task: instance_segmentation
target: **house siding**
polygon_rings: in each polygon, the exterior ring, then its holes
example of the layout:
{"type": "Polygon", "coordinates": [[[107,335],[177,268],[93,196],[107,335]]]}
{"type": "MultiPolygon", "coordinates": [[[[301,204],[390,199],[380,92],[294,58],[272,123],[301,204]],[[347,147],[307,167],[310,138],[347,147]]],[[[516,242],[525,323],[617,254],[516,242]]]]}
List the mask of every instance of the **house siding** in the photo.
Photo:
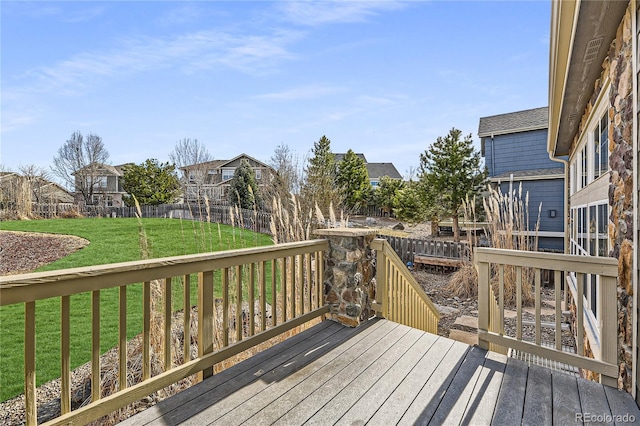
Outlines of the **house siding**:
{"type": "MultiPolygon", "coordinates": [[[[515,130],[511,133],[507,133],[483,138],[484,156],[489,178],[508,175],[512,173],[516,176],[519,171],[550,169],[555,169],[554,174],[562,164],[551,160],[546,149],[548,132],[546,128],[537,130],[523,131],[515,130]]],[[[530,178],[521,181],[515,177],[511,189],[518,192],[521,182],[523,194],[529,193],[528,224],[528,230],[535,230],[539,206],[542,202],[542,210],[540,214],[540,231],[549,232],[564,232],[563,216],[564,212],[564,178],[530,178]],[[556,210],[556,218],[551,218],[549,214],[550,210],[556,210]]],[[[564,247],[564,237],[546,237],[538,239],[538,249],[563,251],[564,247]]],[[[499,185],[501,193],[509,193],[510,180],[502,180],[499,185]]]]}
{"type": "Polygon", "coordinates": [[[489,137],[483,138],[483,143],[485,147],[485,162],[490,176],[492,177],[518,170],[533,170],[559,167],[559,163],[550,160],[546,147],[548,129],[542,129],[494,136],[493,140],[489,137]],[[522,154],[526,152],[526,156],[522,154]]]}

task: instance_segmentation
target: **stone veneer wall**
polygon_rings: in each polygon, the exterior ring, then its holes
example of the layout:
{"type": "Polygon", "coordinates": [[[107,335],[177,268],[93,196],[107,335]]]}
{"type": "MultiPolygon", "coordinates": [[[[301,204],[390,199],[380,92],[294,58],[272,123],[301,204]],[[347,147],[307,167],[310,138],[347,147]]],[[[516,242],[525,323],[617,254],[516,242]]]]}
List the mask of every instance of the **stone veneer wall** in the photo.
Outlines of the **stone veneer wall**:
{"type": "MultiPolygon", "coordinates": [[[[578,131],[573,142],[572,151],[575,149],[607,76],[611,83],[608,94],[609,108],[609,165],[611,170],[609,189],[609,203],[611,210],[609,221],[609,237],[611,248],[609,255],[618,259],[618,358],[619,370],[618,387],[632,392],[633,304],[633,286],[632,279],[633,257],[633,149],[633,55],[631,10],[629,6],[617,30],[616,37],[610,46],[609,53],[602,65],[603,70],[600,78],[596,81],[593,94],[586,108],[578,131]]],[[[590,348],[587,341],[584,348],[590,348]]]]}
{"type": "Polygon", "coordinates": [[[375,259],[372,251],[369,247],[371,242],[377,236],[378,230],[366,229],[333,228],[315,231],[315,234],[329,241],[329,249],[325,259],[324,275],[323,279],[325,299],[330,309],[329,313],[330,318],[343,324],[354,327],[367,320],[371,313],[371,302],[375,297],[375,259]]]}

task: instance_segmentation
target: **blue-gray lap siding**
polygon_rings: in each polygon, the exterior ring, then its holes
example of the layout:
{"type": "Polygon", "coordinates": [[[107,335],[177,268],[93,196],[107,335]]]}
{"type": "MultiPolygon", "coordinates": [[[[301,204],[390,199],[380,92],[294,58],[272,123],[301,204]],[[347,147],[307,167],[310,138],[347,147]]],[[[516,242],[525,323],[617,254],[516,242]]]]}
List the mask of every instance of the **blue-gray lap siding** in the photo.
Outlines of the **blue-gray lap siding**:
{"type": "Polygon", "coordinates": [[[484,137],[484,151],[485,161],[490,177],[497,176],[514,171],[544,169],[561,167],[560,163],[550,160],[546,149],[547,143],[547,129],[537,130],[494,136],[493,140],[489,137],[484,137]]]}
{"type": "MultiPolygon", "coordinates": [[[[522,181],[522,198],[524,202],[527,191],[529,195],[528,207],[529,215],[528,225],[530,230],[535,230],[536,223],[538,219],[538,210],[541,202],[542,206],[540,213],[540,231],[560,232],[564,231],[563,225],[564,203],[563,197],[564,191],[564,184],[563,179],[548,179],[544,180],[534,180],[522,181]],[[551,217],[551,210],[555,210],[555,217],[551,217]]],[[[538,246],[542,249],[546,249],[563,250],[563,238],[540,238],[538,246]]],[[[509,192],[509,182],[501,182],[500,188],[503,193],[509,192]]],[[[517,192],[521,182],[513,181],[512,190],[517,192]]]]}

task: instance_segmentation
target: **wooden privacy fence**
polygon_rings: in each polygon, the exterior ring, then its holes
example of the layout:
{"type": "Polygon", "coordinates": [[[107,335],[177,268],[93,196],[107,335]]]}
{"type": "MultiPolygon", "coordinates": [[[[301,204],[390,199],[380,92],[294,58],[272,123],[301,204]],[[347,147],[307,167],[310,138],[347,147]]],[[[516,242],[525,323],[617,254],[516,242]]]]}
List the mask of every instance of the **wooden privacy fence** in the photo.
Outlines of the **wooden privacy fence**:
{"type": "Polygon", "coordinates": [[[474,257],[478,270],[478,343],[483,348],[505,353],[510,348],[601,374],[601,383],[617,388],[618,367],[617,362],[617,300],[616,279],[618,271],[617,260],[613,258],[559,254],[488,248],[476,248],[474,257]],[[551,347],[543,345],[541,334],[542,323],[541,272],[544,268],[554,270],[554,294],[555,298],[554,319],[555,335],[551,347]],[[566,279],[565,290],[570,289],[576,302],[576,339],[577,353],[562,352],[562,299],[566,299],[566,292],[563,297],[562,284],[566,279]],[[535,341],[523,341],[523,287],[528,284],[529,277],[533,282],[535,341]],[[516,325],[515,336],[506,336],[504,327],[505,285],[514,285],[516,294],[516,325]],[[597,296],[602,308],[594,324],[587,313],[589,305],[584,295],[584,285],[592,280],[597,283],[597,296]],[[595,334],[592,346],[596,359],[586,356],[583,337],[587,333],[595,334]],[[585,328],[585,320],[589,321],[589,326],[585,328]],[[494,291],[497,287],[497,299],[494,291]]]}
{"type": "MultiPolygon", "coordinates": [[[[0,306],[23,304],[25,317],[24,370],[26,425],[37,424],[36,387],[36,302],[54,299],[60,303],[61,415],[45,424],[83,424],[99,418],[195,373],[201,379],[211,376],[215,364],[328,312],[322,295],[323,254],[328,248],[327,240],[314,240],[271,246],[62,270],[0,277],[0,306]],[[71,318],[77,321],[78,314],[91,324],[91,401],[81,408],[71,411],[71,347],[71,318]],[[108,396],[102,396],[100,359],[101,301],[109,297],[118,298],[118,365],[118,391],[108,396]],[[127,381],[127,303],[127,294],[131,287],[142,282],[142,381],[128,386],[127,381]],[[171,332],[172,314],[172,288],[184,294],[184,357],[177,361],[172,356],[171,332]],[[197,284],[197,356],[191,360],[191,284],[194,280],[197,284]],[[162,372],[151,377],[152,341],[162,341],[158,359],[164,359],[162,372]],[[90,312],[80,312],[72,306],[71,299],[83,293],[91,298],[90,312]],[[161,326],[151,328],[155,316],[161,316],[161,326]]],[[[49,358],[57,357],[49,348],[40,348],[38,352],[49,358]]]]}
{"type": "Polygon", "coordinates": [[[402,261],[387,241],[383,239],[374,239],[371,243],[371,249],[376,250],[376,300],[372,307],[380,316],[395,322],[435,334],[437,334],[438,324],[440,316],[439,312],[433,303],[425,293],[402,261]]]}
{"type": "Polygon", "coordinates": [[[148,205],[140,206],[139,210],[135,206],[112,207],[66,203],[64,204],[34,204],[33,209],[34,214],[46,218],[58,217],[69,211],[76,211],[86,217],[124,217],[129,218],[136,217],[140,213],[143,218],[168,218],[206,221],[241,227],[265,234],[270,234],[271,213],[262,210],[240,209],[224,204],[215,204],[208,206],[196,203],[190,204],[167,204],[150,206],[148,205]]]}
{"type": "Polygon", "coordinates": [[[460,242],[433,240],[427,240],[388,236],[383,235],[379,238],[384,238],[389,244],[405,265],[409,262],[416,264],[416,256],[423,258],[429,258],[459,261],[468,261],[470,258],[470,249],[468,243],[464,242],[460,242]]]}

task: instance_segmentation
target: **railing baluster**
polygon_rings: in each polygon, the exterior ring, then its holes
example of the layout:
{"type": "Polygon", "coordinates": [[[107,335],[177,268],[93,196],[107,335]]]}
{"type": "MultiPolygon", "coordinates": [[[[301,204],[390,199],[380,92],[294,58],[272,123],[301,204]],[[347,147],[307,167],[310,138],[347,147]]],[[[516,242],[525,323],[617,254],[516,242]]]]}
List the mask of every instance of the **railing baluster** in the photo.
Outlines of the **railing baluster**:
{"type": "MultiPolygon", "coordinates": [[[[486,262],[477,262],[478,274],[478,326],[479,330],[484,331],[489,330],[490,312],[489,298],[493,296],[489,280],[490,274],[490,264],[486,262]]],[[[478,344],[480,348],[487,350],[489,349],[489,343],[480,337],[478,339],[478,344]]]]}
{"type": "Polygon", "coordinates": [[[226,347],[229,345],[229,308],[230,310],[229,301],[229,268],[223,268],[222,273],[222,289],[223,303],[222,307],[223,315],[223,346],[226,347]]]}
{"type": "Polygon", "coordinates": [[[260,331],[264,331],[266,328],[266,267],[266,263],[267,262],[263,261],[260,263],[259,278],[260,306],[261,319],[260,322],[260,331]]]}
{"type": "Polygon", "coordinates": [[[504,336],[504,264],[500,264],[499,267],[499,322],[499,326],[500,334],[504,336]]]}
{"type": "Polygon", "coordinates": [[[170,277],[164,279],[164,346],[163,350],[164,354],[164,370],[167,371],[171,369],[172,363],[171,351],[172,331],[171,332],[172,324],[172,282],[170,277]]]}
{"type": "Polygon", "coordinates": [[[562,349],[562,331],[561,327],[562,307],[561,296],[562,280],[561,271],[555,269],[554,274],[554,280],[555,312],[555,349],[561,351],[562,349]]]}
{"type": "Polygon", "coordinates": [[[290,290],[291,312],[291,318],[296,318],[296,291],[297,287],[296,278],[296,256],[292,256],[287,259],[289,259],[290,267],[290,275],[291,279],[290,284],[290,290]]]}
{"type": "Polygon", "coordinates": [[[147,380],[151,377],[150,358],[150,323],[151,301],[151,283],[147,281],[143,283],[143,357],[142,361],[143,371],[143,380],[147,380]]]}
{"type": "Polygon", "coordinates": [[[585,274],[581,273],[576,273],[577,277],[577,298],[576,305],[577,311],[576,315],[577,327],[577,335],[576,340],[577,350],[577,354],[584,356],[584,327],[583,323],[584,319],[584,299],[583,301],[584,295],[583,287],[585,278],[585,274]]]}
{"type": "Polygon", "coordinates": [[[70,365],[70,296],[61,296],[61,414],[65,414],[71,411],[71,388],[70,365]]]}
{"type": "Polygon", "coordinates": [[[236,342],[241,341],[243,337],[243,333],[244,323],[243,318],[242,295],[242,276],[243,264],[236,267],[236,310],[235,322],[236,324],[236,342]]]}
{"type": "Polygon", "coordinates": [[[312,281],[311,258],[311,253],[305,254],[306,272],[307,304],[308,307],[307,312],[313,311],[312,296],[313,292],[312,291],[312,285],[313,279],[312,281]]]}
{"type": "Polygon", "coordinates": [[[272,326],[277,326],[277,290],[276,281],[277,283],[276,273],[277,263],[275,259],[271,261],[271,283],[272,297],[271,302],[272,326]]]}
{"type": "Polygon", "coordinates": [[[287,268],[287,258],[285,257],[281,259],[282,267],[280,271],[282,279],[282,291],[281,289],[282,297],[282,322],[287,322],[287,268]]]}
{"type": "Polygon", "coordinates": [[[127,286],[119,286],[119,326],[118,346],[119,370],[118,389],[123,391],[127,386],[127,286]]]}
{"type": "Polygon", "coordinates": [[[100,290],[94,290],[92,293],[92,340],[91,379],[91,401],[94,402],[100,399],[101,395],[100,364],[100,290]]]}
{"type": "Polygon", "coordinates": [[[541,282],[540,269],[535,267],[535,339],[536,345],[540,345],[541,341],[541,287],[541,282]]]}
{"type": "MultiPolygon", "coordinates": [[[[198,356],[201,357],[214,351],[214,316],[213,293],[214,271],[203,271],[198,273],[198,356]]],[[[205,369],[198,374],[199,382],[213,375],[213,366],[205,369]]]]}
{"type": "Polygon", "coordinates": [[[300,315],[303,315],[305,311],[304,306],[305,296],[304,298],[305,293],[304,290],[305,286],[304,281],[304,259],[303,255],[297,255],[296,257],[298,260],[298,273],[299,293],[299,297],[300,315]]]}
{"type": "Polygon", "coordinates": [[[517,328],[516,332],[518,340],[522,340],[522,280],[522,276],[523,270],[521,266],[516,266],[516,296],[517,318],[517,328]]]}
{"type": "Polygon", "coordinates": [[[37,421],[36,369],[36,359],[35,355],[36,349],[36,329],[35,318],[36,306],[35,302],[25,302],[25,344],[24,348],[25,384],[25,398],[26,420],[27,426],[36,425],[37,421]]]}
{"type": "Polygon", "coordinates": [[[251,263],[249,266],[248,298],[249,310],[249,326],[248,335],[252,337],[255,333],[255,263],[251,263]]]}
{"type": "Polygon", "coordinates": [[[183,276],[183,297],[184,301],[183,326],[184,339],[183,346],[183,363],[190,361],[191,358],[190,355],[191,350],[190,341],[191,303],[190,298],[190,275],[188,274],[183,276]]]}

